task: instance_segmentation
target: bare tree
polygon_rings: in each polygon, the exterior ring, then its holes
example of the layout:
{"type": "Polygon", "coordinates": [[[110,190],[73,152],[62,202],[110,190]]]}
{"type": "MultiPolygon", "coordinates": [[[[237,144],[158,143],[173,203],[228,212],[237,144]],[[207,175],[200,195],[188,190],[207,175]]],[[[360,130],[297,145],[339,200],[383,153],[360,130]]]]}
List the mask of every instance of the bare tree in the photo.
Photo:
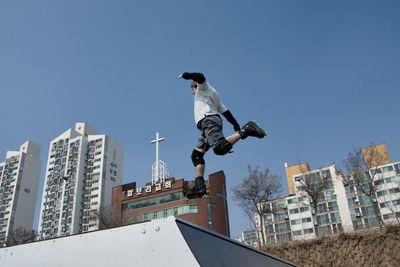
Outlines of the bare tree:
{"type": "Polygon", "coordinates": [[[245,178],[242,181],[239,185],[233,187],[232,189],[234,196],[234,200],[241,207],[243,211],[248,217],[253,224],[255,229],[259,229],[257,235],[260,248],[265,247],[266,243],[265,236],[265,223],[264,216],[274,212],[268,208],[267,202],[272,200],[281,194],[282,190],[281,185],[281,180],[279,176],[271,173],[267,167],[264,171],[260,171],[259,167],[253,168],[249,165],[248,168],[249,175],[245,178]],[[257,223],[255,220],[255,215],[257,215],[259,219],[259,227],[257,227],[257,223]]]}
{"type": "Polygon", "coordinates": [[[99,223],[99,230],[101,230],[113,228],[118,227],[122,225],[121,221],[114,217],[112,213],[112,208],[108,206],[109,207],[102,207],[95,212],[94,211],[94,215],[97,219],[99,223]]]}
{"type": "MultiPolygon", "coordinates": [[[[319,229],[319,223],[317,214],[318,212],[318,206],[321,202],[325,201],[325,192],[330,188],[331,184],[331,175],[329,171],[319,169],[315,171],[310,172],[300,167],[301,171],[301,176],[296,176],[295,180],[301,184],[301,191],[305,192],[305,197],[309,200],[305,204],[311,206],[312,218],[314,223],[314,227],[316,236],[320,236],[319,229]]],[[[299,166],[303,166],[300,163],[299,166]]]]}
{"type": "Polygon", "coordinates": [[[380,226],[384,224],[378,205],[376,193],[381,188],[383,184],[380,180],[381,177],[379,167],[387,162],[388,156],[387,152],[381,152],[375,146],[371,146],[364,149],[358,148],[354,148],[352,152],[349,152],[343,163],[345,169],[342,177],[344,184],[355,186],[357,191],[368,198],[373,207],[374,214],[377,219],[380,226]]]}
{"type": "Polygon", "coordinates": [[[23,244],[33,242],[37,236],[37,233],[33,230],[28,230],[24,228],[20,227],[10,231],[9,232],[7,237],[6,246],[11,246],[23,244]]]}

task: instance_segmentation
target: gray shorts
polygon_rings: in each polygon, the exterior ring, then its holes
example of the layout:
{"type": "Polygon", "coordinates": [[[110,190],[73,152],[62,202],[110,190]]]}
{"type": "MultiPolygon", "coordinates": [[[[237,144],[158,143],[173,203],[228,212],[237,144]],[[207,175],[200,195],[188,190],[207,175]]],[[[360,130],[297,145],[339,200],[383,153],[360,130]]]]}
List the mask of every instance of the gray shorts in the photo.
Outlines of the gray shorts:
{"type": "Polygon", "coordinates": [[[200,149],[206,152],[212,147],[214,148],[215,146],[221,142],[225,142],[225,139],[222,128],[222,120],[220,116],[218,115],[211,115],[204,118],[199,122],[198,127],[202,133],[202,138],[198,139],[196,146],[197,149],[200,149]]]}

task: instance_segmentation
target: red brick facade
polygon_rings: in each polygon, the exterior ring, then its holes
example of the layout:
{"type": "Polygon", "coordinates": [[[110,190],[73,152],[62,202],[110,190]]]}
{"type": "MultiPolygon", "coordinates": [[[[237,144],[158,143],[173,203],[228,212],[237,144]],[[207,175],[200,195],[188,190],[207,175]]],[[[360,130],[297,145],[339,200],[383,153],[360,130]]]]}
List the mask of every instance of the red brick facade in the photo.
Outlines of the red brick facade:
{"type": "Polygon", "coordinates": [[[180,217],[186,220],[224,235],[230,236],[226,190],[225,176],[223,170],[210,175],[206,182],[207,186],[208,197],[204,198],[188,200],[183,198],[183,192],[192,186],[190,182],[188,182],[183,179],[168,178],[165,184],[153,185],[149,184],[142,188],[136,187],[136,183],[132,183],[112,188],[112,210],[114,218],[124,224],[136,223],[150,220],[154,218],[163,218],[171,215],[180,217]]]}

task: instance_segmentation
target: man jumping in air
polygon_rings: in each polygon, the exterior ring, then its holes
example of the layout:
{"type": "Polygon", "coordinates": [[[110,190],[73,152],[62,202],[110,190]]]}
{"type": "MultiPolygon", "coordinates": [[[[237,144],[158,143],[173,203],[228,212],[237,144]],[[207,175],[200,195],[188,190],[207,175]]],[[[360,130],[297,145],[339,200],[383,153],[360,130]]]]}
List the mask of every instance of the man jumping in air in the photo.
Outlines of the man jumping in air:
{"type": "Polygon", "coordinates": [[[204,155],[211,147],[216,155],[224,155],[230,152],[234,144],[241,139],[245,139],[249,136],[264,138],[267,134],[264,130],[259,127],[254,121],[250,121],[241,128],[232,114],[224,105],[220,100],[219,96],[215,89],[207,82],[205,76],[201,73],[192,73],[184,72],[177,77],[187,80],[192,80],[191,86],[194,97],[194,115],[197,128],[201,131],[202,135],[192,153],[191,158],[196,170],[195,186],[186,193],[187,198],[203,197],[206,193],[206,186],[204,178],[205,165],[204,155]],[[222,120],[220,114],[222,114],[233,126],[235,133],[227,137],[223,136],[222,120]]]}

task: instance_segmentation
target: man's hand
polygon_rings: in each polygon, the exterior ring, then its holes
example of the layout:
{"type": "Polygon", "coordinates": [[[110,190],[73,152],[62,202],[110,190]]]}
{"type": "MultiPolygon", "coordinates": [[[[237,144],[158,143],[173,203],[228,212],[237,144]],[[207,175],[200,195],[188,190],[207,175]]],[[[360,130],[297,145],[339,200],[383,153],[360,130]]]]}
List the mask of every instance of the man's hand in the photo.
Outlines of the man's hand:
{"type": "Polygon", "coordinates": [[[198,73],[192,72],[194,73],[185,72],[179,75],[178,74],[178,78],[182,78],[186,80],[192,80],[200,84],[204,83],[206,81],[205,77],[202,73],[198,73]]]}

